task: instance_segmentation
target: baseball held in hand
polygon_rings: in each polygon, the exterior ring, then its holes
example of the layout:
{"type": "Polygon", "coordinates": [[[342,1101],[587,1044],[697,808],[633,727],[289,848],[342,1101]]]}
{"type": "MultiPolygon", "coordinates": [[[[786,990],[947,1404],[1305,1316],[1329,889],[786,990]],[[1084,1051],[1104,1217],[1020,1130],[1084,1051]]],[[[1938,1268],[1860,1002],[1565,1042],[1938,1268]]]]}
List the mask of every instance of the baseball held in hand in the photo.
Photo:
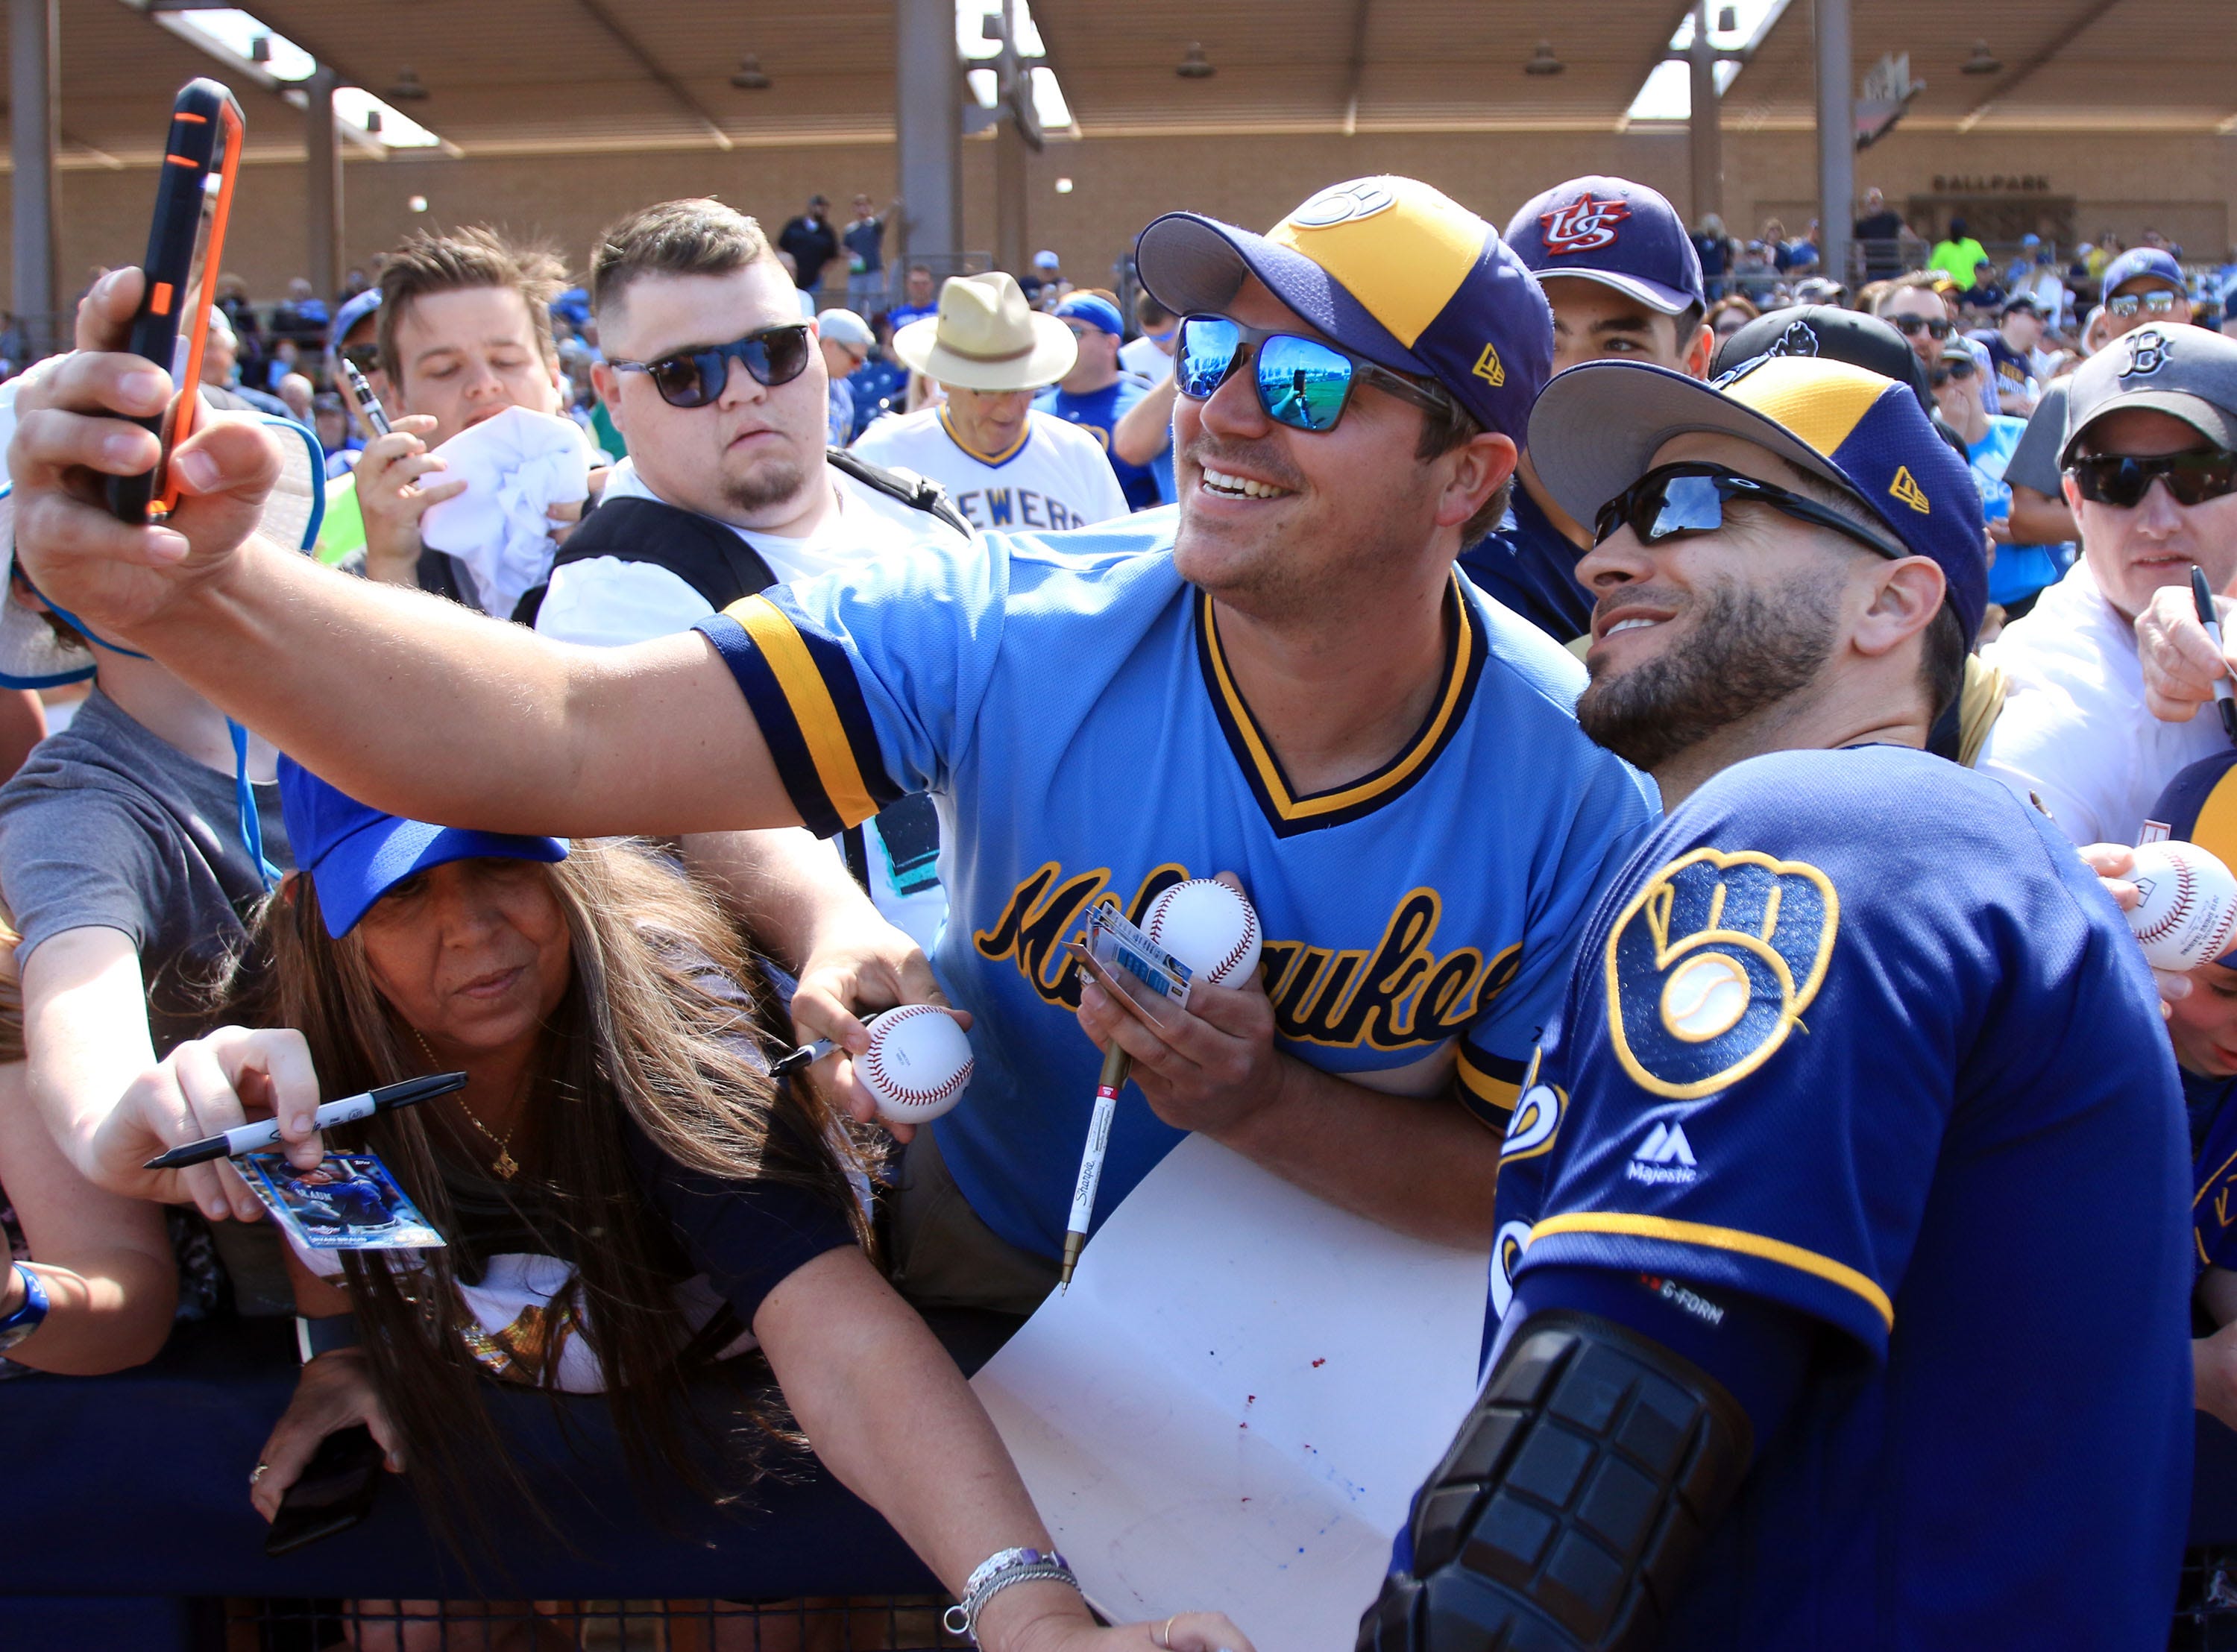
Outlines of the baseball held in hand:
{"type": "Polygon", "coordinates": [[[2237,877],[2214,854],[2188,841],[2171,840],[2138,846],[2129,879],[2142,895],[2137,906],[2125,914],[2150,964],[2165,971],[2186,971],[2220,958],[2237,939],[2237,877]]]}
{"type": "Polygon", "coordinates": [[[1257,971],[1261,956],[1262,931],[1255,910],[1244,897],[1224,883],[1198,878],[1167,888],[1152,900],[1141,926],[1145,935],[1190,969],[1196,980],[1225,987],[1242,986],[1257,971]]]}
{"type": "Polygon", "coordinates": [[[882,1012],[868,1020],[869,1050],[855,1063],[857,1076],[876,1100],[879,1116],[889,1122],[917,1124],[940,1117],[958,1104],[971,1078],[974,1061],[966,1034],[951,1015],[934,1005],[906,1005],[882,1012]]]}

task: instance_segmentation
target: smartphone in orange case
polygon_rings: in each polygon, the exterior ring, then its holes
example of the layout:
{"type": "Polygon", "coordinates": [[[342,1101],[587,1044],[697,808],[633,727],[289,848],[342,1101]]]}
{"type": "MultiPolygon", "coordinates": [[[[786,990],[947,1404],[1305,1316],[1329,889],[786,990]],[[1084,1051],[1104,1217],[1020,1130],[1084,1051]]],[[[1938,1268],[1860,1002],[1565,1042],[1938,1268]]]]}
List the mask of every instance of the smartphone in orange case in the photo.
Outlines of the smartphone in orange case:
{"type": "Polygon", "coordinates": [[[155,467],[142,475],[110,478],[106,485],[109,507],[123,521],[137,523],[167,517],[179,497],[167,471],[169,454],[195,428],[199,384],[215,273],[220,266],[244,131],[243,113],[230,89],[212,79],[196,78],[182,88],[175,101],[144,267],[147,286],[133,323],[128,348],[172,373],[178,390],[163,413],[138,421],[158,435],[163,448],[155,467]]]}

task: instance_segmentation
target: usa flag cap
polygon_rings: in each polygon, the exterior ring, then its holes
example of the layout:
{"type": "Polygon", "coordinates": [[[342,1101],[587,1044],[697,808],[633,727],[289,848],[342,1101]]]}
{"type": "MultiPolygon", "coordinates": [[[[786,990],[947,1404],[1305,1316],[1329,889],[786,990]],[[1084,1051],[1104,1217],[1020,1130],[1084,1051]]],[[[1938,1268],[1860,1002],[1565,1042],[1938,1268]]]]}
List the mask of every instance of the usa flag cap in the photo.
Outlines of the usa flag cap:
{"type": "Polygon", "coordinates": [[[1531,406],[1552,372],[1552,313],[1537,282],[1488,221],[1426,183],[1394,175],[1357,179],[1321,190],[1263,235],[1193,213],[1170,213],[1151,222],[1137,240],[1137,264],[1143,283],[1161,305],[1177,315],[1224,312],[1251,276],[1329,339],[1385,368],[1435,380],[1485,427],[1522,443],[1531,406]]]}
{"type": "Polygon", "coordinates": [[[1574,276],[1608,286],[1666,315],[1706,304],[1699,256],[1681,219],[1666,197],[1647,186],[1619,177],[1596,175],[1573,179],[1545,192],[1521,207],[1508,227],[1504,239],[1540,280],[1574,276]]]}

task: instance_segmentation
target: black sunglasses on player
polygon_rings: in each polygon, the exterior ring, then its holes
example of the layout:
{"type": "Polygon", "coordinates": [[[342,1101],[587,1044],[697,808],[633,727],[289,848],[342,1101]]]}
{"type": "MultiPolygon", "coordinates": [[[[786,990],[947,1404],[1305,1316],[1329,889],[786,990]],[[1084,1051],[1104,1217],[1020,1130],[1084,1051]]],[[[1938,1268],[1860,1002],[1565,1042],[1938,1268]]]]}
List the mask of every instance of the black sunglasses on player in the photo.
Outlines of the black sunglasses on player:
{"type": "Polygon", "coordinates": [[[1937,340],[1947,339],[1954,332],[1954,324],[1947,319],[1933,319],[1917,316],[1905,315],[1884,318],[1906,338],[1916,336],[1923,328],[1931,339],[1937,340]]]}
{"type": "Polygon", "coordinates": [[[671,406],[690,410],[709,405],[720,398],[728,382],[729,363],[736,359],[759,384],[772,388],[792,381],[804,371],[812,346],[810,327],[803,322],[762,329],[728,344],[678,352],[648,363],[616,360],[610,364],[616,372],[646,372],[663,399],[671,406]]]}
{"type": "Polygon", "coordinates": [[[2069,468],[2082,499],[2126,509],[2140,504],[2154,480],[2164,480],[2171,496],[2181,505],[2194,506],[2237,491],[2237,454],[2221,448],[2148,457],[2115,455],[2089,456],[2075,459],[2069,468]]]}
{"type": "Polygon", "coordinates": [[[2165,288],[2156,288],[2139,293],[2115,294],[2106,302],[2105,308],[2108,313],[2118,319],[2126,319],[2135,315],[2141,311],[2150,315],[2161,316],[2171,314],[2181,295],[2165,288]]]}
{"type": "Polygon", "coordinates": [[[1832,529],[1887,557],[1900,559],[1913,553],[1877,536],[1830,508],[1785,489],[1706,462],[1681,462],[1653,469],[1600,507],[1594,522],[1594,544],[1603,543],[1627,524],[1642,544],[1650,545],[1686,534],[1714,531],[1725,526],[1725,506],[1731,502],[1761,504],[1795,519],[1832,529]]]}

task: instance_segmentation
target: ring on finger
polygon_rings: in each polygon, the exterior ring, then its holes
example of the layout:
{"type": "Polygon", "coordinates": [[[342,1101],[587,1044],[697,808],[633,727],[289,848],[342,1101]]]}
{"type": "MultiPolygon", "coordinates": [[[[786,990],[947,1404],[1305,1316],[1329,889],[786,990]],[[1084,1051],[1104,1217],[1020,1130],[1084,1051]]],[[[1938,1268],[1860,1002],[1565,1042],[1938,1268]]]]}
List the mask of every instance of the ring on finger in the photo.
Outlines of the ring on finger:
{"type": "Polygon", "coordinates": [[[1158,1628],[1153,1637],[1157,1645],[1165,1652],[1171,1652],[1170,1630],[1177,1617],[1177,1614],[1158,1628]]]}

